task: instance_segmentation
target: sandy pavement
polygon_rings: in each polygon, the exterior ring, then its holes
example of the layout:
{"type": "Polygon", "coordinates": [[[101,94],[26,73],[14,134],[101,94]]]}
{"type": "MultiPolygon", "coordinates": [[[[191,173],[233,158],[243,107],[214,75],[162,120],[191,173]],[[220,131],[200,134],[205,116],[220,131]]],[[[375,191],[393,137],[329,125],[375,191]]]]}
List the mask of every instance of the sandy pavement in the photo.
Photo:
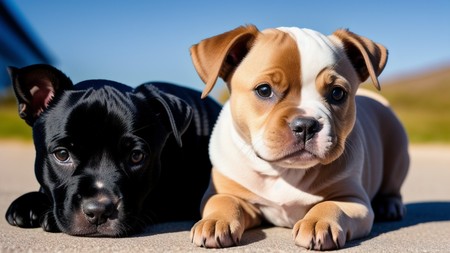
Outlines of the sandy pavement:
{"type": "MultiPolygon", "coordinates": [[[[290,229],[269,227],[254,229],[245,233],[240,246],[221,250],[209,250],[193,246],[189,241],[189,230],[193,221],[162,224],[149,228],[142,234],[127,238],[89,238],[75,237],[59,233],[46,233],[40,229],[21,229],[8,225],[4,217],[5,212],[11,201],[25,192],[37,190],[38,185],[34,177],[33,165],[34,161],[34,147],[29,143],[10,141],[0,141],[0,214],[0,252],[208,252],[296,252],[305,250],[297,247],[293,244],[290,229]]],[[[367,238],[350,242],[339,252],[450,252],[450,146],[430,145],[415,145],[410,148],[412,160],[411,168],[403,188],[403,194],[407,209],[407,217],[400,222],[380,223],[375,223],[372,232],[367,238]]]]}

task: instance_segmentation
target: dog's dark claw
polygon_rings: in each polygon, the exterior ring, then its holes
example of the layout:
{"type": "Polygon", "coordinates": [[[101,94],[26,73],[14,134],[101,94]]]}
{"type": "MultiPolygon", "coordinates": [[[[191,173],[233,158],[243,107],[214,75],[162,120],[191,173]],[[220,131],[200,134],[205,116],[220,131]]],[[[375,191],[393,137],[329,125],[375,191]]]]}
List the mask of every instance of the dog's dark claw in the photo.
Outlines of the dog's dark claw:
{"type": "Polygon", "coordinates": [[[310,250],[314,250],[314,245],[315,247],[314,240],[313,238],[310,242],[310,244],[308,248],[310,250]]]}
{"type": "Polygon", "coordinates": [[[239,246],[240,244],[240,239],[238,236],[234,241],[236,246],[239,246]]]}
{"type": "Polygon", "coordinates": [[[341,247],[340,242],[339,244],[339,240],[336,240],[335,243],[336,249],[340,249],[341,247]]]}
{"type": "Polygon", "coordinates": [[[220,239],[217,235],[216,240],[216,242],[219,248],[223,248],[222,244],[221,243],[220,239]]]}
{"type": "Polygon", "coordinates": [[[202,242],[201,247],[207,248],[206,247],[206,239],[204,236],[202,242]]]}

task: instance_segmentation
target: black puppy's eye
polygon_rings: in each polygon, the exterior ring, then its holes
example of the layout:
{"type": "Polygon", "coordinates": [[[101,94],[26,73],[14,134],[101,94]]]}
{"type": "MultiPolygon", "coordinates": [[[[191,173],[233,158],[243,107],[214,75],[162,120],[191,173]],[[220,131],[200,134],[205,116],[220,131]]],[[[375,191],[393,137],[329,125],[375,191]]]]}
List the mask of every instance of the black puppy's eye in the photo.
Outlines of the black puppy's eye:
{"type": "Polygon", "coordinates": [[[137,165],[141,163],[144,159],[145,158],[145,154],[142,151],[138,150],[133,150],[130,155],[129,160],[129,162],[133,165],[137,165]]]}
{"type": "Polygon", "coordinates": [[[334,87],[329,95],[330,102],[335,103],[340,103],[344,101],[346,97],[347,93],[346,92],[343,88],[339,87],[334,87]]]}
{"type": "Polygon", "coordinates": [[[70,158],[70,154],[68,150],[66,149],[57,149],[53,154],[56,159],[61,162],[68,162],[70,158]]]}
{"type": "Polygon", "coordinates": [[[265,83],[258,85],[255,89],[255,91],[259,97],[264,98],[269,98],[273,96],[273,92],[271,86],[269,84],[265,83]]]}

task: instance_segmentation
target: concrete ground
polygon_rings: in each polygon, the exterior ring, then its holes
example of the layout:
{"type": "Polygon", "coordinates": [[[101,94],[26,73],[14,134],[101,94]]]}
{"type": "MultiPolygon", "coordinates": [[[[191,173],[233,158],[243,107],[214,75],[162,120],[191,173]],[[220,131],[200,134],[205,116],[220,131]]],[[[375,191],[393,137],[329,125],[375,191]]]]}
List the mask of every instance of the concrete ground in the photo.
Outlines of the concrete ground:
{"type": "MultiPolygon", "coordinates": [[[[403,189],[403,194],[407,209],[407,214],[404,220],[398,222],[376,223],[370,235],[363,239],[349,242],[341,252],[450,252],[450,146],[411,146],[412,161],[411,168],[403,189]]],[[[151,227],[144,233],[128,238],[89,238],[75,237],[59,233],[54,234],[44,232],[40,229],[22,229],[8,225],[4,217],[0,218],[0,252],[211,252],[295,252],[307,250],[296,247],[293,243],[290,229],[269,227],[254,229],[245,233],[240,246],[226,249],[212,250],[194,247],[189,240],[189,230],[193,223],[192,221],[162,224],[151,227]]],[[[0,146],[0,212],[3,216],[12,200],[24,193],[38,189],[33,170],[34,150],[31,144],[1,141],[0,146]]]]}

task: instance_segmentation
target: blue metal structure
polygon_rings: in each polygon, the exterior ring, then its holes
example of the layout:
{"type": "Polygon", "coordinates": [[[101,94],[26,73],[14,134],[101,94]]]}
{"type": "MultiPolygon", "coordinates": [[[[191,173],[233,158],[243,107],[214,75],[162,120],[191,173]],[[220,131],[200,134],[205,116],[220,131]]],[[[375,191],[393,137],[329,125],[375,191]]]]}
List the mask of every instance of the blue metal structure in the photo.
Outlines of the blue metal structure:
{"type": "Polygon", "coordinates": [[[52,59],[39,42],[36,36],[33,36],[31,28],[27,26],[23,20],[22,16],[11,2],[4,0],[0,0],[0,95],[10,84],[10,79],[6,67],[11,66],[22,67],[28,65],[38,63],[45,63],[52,64],[52,59]]]}

